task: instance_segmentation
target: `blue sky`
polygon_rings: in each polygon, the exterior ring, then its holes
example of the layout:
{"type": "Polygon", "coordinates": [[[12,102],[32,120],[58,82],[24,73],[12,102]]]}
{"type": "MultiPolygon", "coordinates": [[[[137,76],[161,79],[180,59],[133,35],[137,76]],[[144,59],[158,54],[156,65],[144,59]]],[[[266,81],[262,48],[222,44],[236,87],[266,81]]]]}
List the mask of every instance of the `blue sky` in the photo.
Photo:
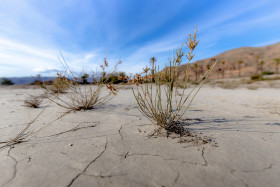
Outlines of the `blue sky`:
{"type": "Polygon", "coordinates": [[[230,49],[245,46],[261,46],[280,42],[280,0],[274,0],[207,0],[124,0],[5,0],[0,0],[0,77],[19,76],[27,76],[39,74],[45,76],[52,75],[63,69],[57,58],[61,50],[70,67],[77,72],[95,70],[101,64],[107,49],[109,63],[114,64],[120,59],[124,62],[119,67],[119,71],[132,72],[130,73],[140,72],[149,62],[150,57],[154,56],[158,59],[158,63],[162,68],[174,50],[187,40],[188,33],[192,33],[197,25],[199,45],[195,52],[195,60],[210,57],[230,49]]]}

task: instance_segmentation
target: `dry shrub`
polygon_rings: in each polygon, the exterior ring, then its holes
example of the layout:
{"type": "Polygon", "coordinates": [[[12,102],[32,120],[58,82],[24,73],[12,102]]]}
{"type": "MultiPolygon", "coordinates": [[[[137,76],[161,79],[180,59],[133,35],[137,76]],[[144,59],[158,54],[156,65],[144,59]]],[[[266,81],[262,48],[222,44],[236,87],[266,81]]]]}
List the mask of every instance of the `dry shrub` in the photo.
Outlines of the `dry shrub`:
{"type": "Polygon", "coordinates": [[[82,81],[75,75],[66,62],[64,58],[61,53],[61,58],[59,58],[61,63],[70,74],[73,80],[69,80],[66,75],[58,74],[58,77],[54,83],[51,87],[46,86],[44,87],[47,92],[50,96],[50,98],[57,98],[53,102],[62,107],[68,110],[73,110],[77,111],[82,110],[89,110],[94,108],[109,101],[115,94],[116,96],[117,91],[114,86],[109,83],[109,77],[116,71],[117,67],[121,62],[117,63],[111,71],[107,71],[108,66],[108,62],[105,56],[104,60],[104,64],[100,66],[102,70],[102,75],[99,82],[93,86],[82,86],[81,83],[82,81]],[[109,90],[108,94],[104,94],[105,90],[109,90]],[[68,92],[62,92],[66,90],[68,92]]]}
{"type": "Polygon", "coordinates": [[[58,78],[53,80],[49,88],[50,91],[54,93],[64,93],[68,90],[72,83],[73,82],[65,77],[61,77],[60,73],[59,75],[58,73],[58,78]]]}
{"type": "MultiPolygon", "coordinates": [[[[62,55],[62,59],[61,61],[64,66],[68,72],[70,72],[73,77],[73,81],[66,78],[66,75],[58,74],[58,79],[57,85],[63,85],[63,89],[65,87],[64,84],[66,84],[68,89],[66,93],[62,94],[61,95],[62,91],[54,92],[52,88],[48,85],[44,84],[43,88],[46,90],[46,94],[43,96],[50,100],[46,106],[48,106],[53,102],[64,108],[68,109],[67,111],[55,119],[45,124],[41,127],[32,130],[31,128],[46,109],[46,107],[19,133],[13,138],[9,140],[0,142],[0,144],[5,144],[4,146],[0,147],[0,149],[9,146],[23,142],[27,141],[29,137],[39,132],[43,129],[49,126],[54,122],[62,118],[70,112],[74,110],[89,110],[110,100],[114,94],[115,96],[117,92],[113,85],[108,84],[108,77],[103,76],[101,77],[102,81],[99,82],[94,88],[86,86],[80,86],[80,81],[73,73],[64,59],[62,55]],[[109,93],[102,96],[101,95],[105,90],[109,90],[109,93]]],[[[107,67],[108,67],[108,63],[105,56],[104,63],[101,67],[104,73],[107,67]]],[[[114,67],[110,74],[107,70],[107,75],[109,76],[117,69],[118,62],[114,67]]],[[[102,74],[105,75],[105,73],[102,74]]]]}
{"type": "Polygon", "coordinates": [[[256,85],[249,85],[246,87],[250,90],[257,90],[259,87],[256,85]]]}
{"type": "Polygon", "coordinates": [[[255,82],[256,81],[254,81],[250,79],[241,79],[240,82],[242,84],[251,84],[255,82]]]}
{"type": "Polygon", "coordinates": [[[223,81],[219,81],[219,80],[214,83],[219,84],[223,84],[225,82],[223,81]]]}
{"type": "Polygon", "coordinates": [[[209,144],[213,146],[217,146],[217,144],[212,138],[205,136],[200,136],[194,133],[189,132],[184,129],[185,128],[181,127],[182,128],[180,132],[179,130],[179,134],[177,134],[162,128],[156,129],[153,133],[149,134],[149,138],[156,137],[154,138],[161,137],[168,137],[174,139],[178,139],[178,143],[189,143],[197,146],[207,144],[209,144]]]}
{"type": "Polygon", "coordinates": [[[223,83],[218,85],[218,87],[225,89],[234,89],[239,87],[240,83],[239,81],[227,81],[223,83]]]}
{"type": "MultiPolygon", "coordinates": [[[[189,50],[187,53],[183,52],[184,44],[177,50],[175,55],[173,55],[172,59],[169,59],[169,67],[165,68],[163,71],[159,72],[159,67],[155,74],[155,82],[156,83],[152,84],[152,74],[148,74],[151,68],[146,67],[142,75],[136,74],[133,79],[128,82],[134,83],[137,87],[135,88],[132,87],[133,93],[139,107],[140,112],[148,119],[152,122],[158,125],[166,130],[166,131],[182,135],[186,135],[186,132],[179,120],[186,112],[190,106],[195,97],[209,76],[214,67],[216,63],[216,61],[213,65],[209,70],[197,84],[187,93],[187,89],[188,79],[186,79],[182,89],[174,86],[179,84],[177,83],[178,71],[178,67],[182,64],[182,60],[184,56],[186,56],[188,65],[194,56],[193,51],[196,47],[198,43],[196,40],[196,35],[197,31],[195,30],[194,36],[189,35],[188,43],[187,41],[186,44],[189,50]],[[151,84],[147,84],[148,81],[151,84]]],[[[188,67],[186,73],[188,73],[188,67]]]]}
{"type": "Polygon", "coordinates": [[[268,81],[267,83],[269,88],[279,88],[279,82],[275,81],[268,81]]]}
{"type": "Polygon", "coordinates": [[[39,108],[39,106],[40,106],[42,102],[42,98],[37,96],[29,95],[29,97],[25,99],[24,104],[24,106],[32,108],[39,108]]]}
{"type": "Polygon", "coordinates": [[[56,98],[58,99],[53,101],[60,106],[69,110],[77,110],[75,111],[83,110],[88,110],[93,109],[93,108],[105,103],[111,99],[112,99],[112,92],[110,92],[104,96],[101,97],[100,95],[104,90],[104,85],[97,85],[96,87],[92,87],[76,85],[72,85],[69,89],[69,92],[68,92],[60,97],[56,98]]]}
{"type": "Polygon", "coordinates": [[[251,80],[259,81],[264,79],[262,75],[253,75],[252,77],[251,75],[251,80]]]}

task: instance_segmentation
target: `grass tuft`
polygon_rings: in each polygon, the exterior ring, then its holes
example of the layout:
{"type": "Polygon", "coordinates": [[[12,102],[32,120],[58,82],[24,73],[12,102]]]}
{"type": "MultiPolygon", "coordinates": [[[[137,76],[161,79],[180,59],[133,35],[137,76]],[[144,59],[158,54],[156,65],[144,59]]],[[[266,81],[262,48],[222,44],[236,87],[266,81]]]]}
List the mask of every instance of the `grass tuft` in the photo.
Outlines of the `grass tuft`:
{"type": "Polygon", "coordinates": [[[110,79],[113,73],[116,71],[117,67],[121,62],[117,63],[111,71],[107,71],[108,65],[109,64],[105,56],[104,62],[101,66],[101,74],[100,81],[93,85],[82,85],[83,81],[83,76],[80,78],[74,75],[73,71],[69,67],[62,54],[60,59],[59,57],[60,62],[65,68],[67,73],[68,71],[73,80],[68,79],[64,74],[58,73],[58,77],[53,83],[51,87],[47,86],[42,87],[47,91],[48,95],[49,93],[49,98],[53,100],[53,102],[62,107],[66,109],[71,111],[90,110],[111,100],[117,92],[116,88],[110,84],[110,79]],[[105,90],[109,90],[108,94],[104,94],[105,90]],[[52,98],[56,97],[58,93],[58,97],[54,100],[52,98]]]}
{"type": "MultiPolygon", "coordinates": [[[[179,121],[189,108],[192,102],[199,91],[209,76],[215,65],[216,61],[203,77],[187,93],[188,77],[185,81],[182,87],[182,89],[177,87],[178,83],[178,68],[182,63],[184,57],[188,58],[187,59],[187,63],[190,63],[194,56],[193,51],[196,47],[198,43],[196,39],[196,35],[197,31],[195,30],[194,36],[190,34],[186,45],[188,49],[188,52],[183,52],[184,42],[181,47],[175,51],[175,53],[169,61],[169,67],[167,67],[162,71],[160,72],[158,67],[154,74],[149,74],[150,68],[146,67],[142,75],[136,74],[130,83],[134,83],[137,87],[132,89],[134,96],[139,107],[140,112],[148,119],[152,122],[169,132],[184,135],[185,130],[179,121]],[[153,80],[156,83],[152,84],[153,80]]],[[[187,68],[187,75],[189,68],[187,68]]]]}
{"type": "Polygon", "coordinates": [[[49,92],[55,94],[66,93],[66,92],[69,88],[73,82],[65,77],[66,76],[61,76],[61,74],[58,74],[58,77],[50,82],[51,83],[45,83],[41,84],[42,89],[43,88],[49,92]]]}
{"type": "Polygon", "coordinates": [[[42,98],[37,96],[29,95],[29,97],[25,99],[24,104],[24,106],[32,108],[39,108],[42,102],[42,98]]]}

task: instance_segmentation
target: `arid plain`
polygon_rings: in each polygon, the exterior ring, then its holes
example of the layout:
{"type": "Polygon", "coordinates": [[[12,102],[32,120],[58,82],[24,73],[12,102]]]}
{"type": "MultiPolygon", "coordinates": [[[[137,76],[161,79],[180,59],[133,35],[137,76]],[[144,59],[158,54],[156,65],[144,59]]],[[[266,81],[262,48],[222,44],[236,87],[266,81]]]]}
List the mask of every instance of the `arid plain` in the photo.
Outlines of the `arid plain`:
{"type": "Polygon", "coordinates": [[[23,103],[28,94],[37,95],[43,94],[43,90],[30,86],[14,86],[0,87],[0,112],[1,116],[0,125],[0,142],[5,141],[15,137],[19,132],[43,110],[45,110],[32,126],[31,130],[41,129],[45,124],[45,128],[29,137],[26,142],[10,146],[2,147],[0,151],[0,186],[222,186],[278,186],[280,173],[280,105],[279,88],[260,88],[256,90],[244,88],[226,89],[205,85],[195,99],[189,110],[184,116],[183,121],[194,136],[180,142],[179,138],[160,136],[150,136],[156,127],[141,114],[135,101],[131,89],[123,89],[110,101],[92,110],[72,112],[62,117],[65,110],[53,103],[48,105],[49,100],[44,100],[42,107],[36,109],[23,107],[23,103]]]}

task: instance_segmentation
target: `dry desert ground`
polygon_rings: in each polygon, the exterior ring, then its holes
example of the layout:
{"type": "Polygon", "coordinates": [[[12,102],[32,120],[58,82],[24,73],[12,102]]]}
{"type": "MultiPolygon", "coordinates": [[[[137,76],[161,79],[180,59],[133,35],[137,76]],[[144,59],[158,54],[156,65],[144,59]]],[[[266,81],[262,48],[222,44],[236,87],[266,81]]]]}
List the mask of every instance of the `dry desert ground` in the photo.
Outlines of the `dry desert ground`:
{"type": "Polygon", "coordinates": [[[130,89],[124,89],[119,91],[117,96],[107,103],[93,110],[72,112],[60,118],[65,110],[53,103],[48,106],[48,100],[44,100],[41,108],[28,108],[22,105],[28,94],[39,95],[44,91],[30,87],[2,87],[0,89],[0,141],[6,141],[14,137],[45,108],[41,116],[36,120],[31,129],[37,129],[46,125],[44,129],[28,137],[27,141],[19,144],[0,148],[0,186],[64,186],[167,186],[192,186],[223,187],[227,186],[242,187],[270,186],[279,187],[280,181],[280,88],[261,88],[254,90],[244,88],[228,89],[206,86],[201,90],[183,119],[191,133],[197,135],[192,141],[182,142],[177,138],[150,135],[156,127],[142,115],[138,109],[133,95],[130,89]],[[198,142],[194,139],[207,139],[207,142],[198,142]]]}

